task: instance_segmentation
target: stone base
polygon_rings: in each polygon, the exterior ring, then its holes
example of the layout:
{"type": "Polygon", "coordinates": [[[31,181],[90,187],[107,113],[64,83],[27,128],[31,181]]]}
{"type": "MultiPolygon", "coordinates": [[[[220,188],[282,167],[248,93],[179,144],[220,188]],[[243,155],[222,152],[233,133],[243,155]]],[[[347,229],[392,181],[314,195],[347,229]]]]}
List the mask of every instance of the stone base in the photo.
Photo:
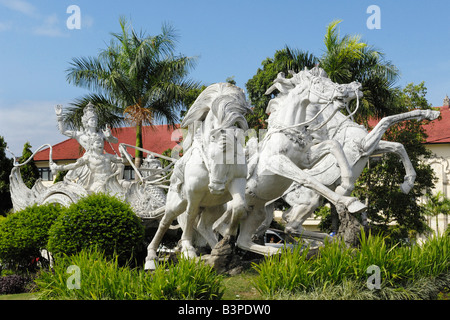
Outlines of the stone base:
{"type": "Polygon", "coordinates": [[[258,262],[265,257],[261,255],[249,254],[236,248],[234,239],[224,239],[219,242],[209,255],[202,256],[208,265],[212,266],[218,274],[226,274],[233,275],[241,273],[245,270],[250,268],[253,262],[258,262]]]}
{"type": "Polygon", "coordinates": [[[356,246],[359,244],[362,225],[353,215],[348,212],[345,208],[344,210],[338,210],[339,222],[340,222],[338,231],[337,236],[343,239],[345,244],[349,247],[356,246]]]}

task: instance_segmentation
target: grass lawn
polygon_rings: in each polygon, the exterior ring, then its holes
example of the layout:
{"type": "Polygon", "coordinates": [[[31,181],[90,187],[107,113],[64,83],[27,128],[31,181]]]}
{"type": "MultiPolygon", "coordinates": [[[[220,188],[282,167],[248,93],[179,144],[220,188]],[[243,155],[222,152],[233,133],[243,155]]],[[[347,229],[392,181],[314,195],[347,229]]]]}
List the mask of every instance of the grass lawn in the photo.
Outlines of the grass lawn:
{"type": "Polygon", "coordinates": [[[19,294],[16,294],[0,295],[0,300],[36,300],[36,293],[23,293],[19,294]]]}
{"type": "Polygon", "coordinates": [[[224,281],[225,290],[222,299],[225,300],[259,300],[264,299],[252,284],[251,281],[258,276],[255,272],[248,271],[238,275],[226,277],[224,281]]]}

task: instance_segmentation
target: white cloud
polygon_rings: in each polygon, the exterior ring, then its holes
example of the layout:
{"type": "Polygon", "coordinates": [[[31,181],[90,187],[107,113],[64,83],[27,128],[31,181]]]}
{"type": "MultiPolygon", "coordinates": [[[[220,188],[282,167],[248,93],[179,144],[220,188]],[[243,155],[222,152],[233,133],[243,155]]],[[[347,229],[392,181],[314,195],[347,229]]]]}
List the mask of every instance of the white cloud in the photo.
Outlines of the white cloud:
{"type": "Polygon", "coordinates": [[[81,21],[81,27],[84,28],[88,28],[92,27],[94,23],[94,19],[93,17],[88,15],[82,14],[81,21]]]}
{"type": "Polygon", "coordinates": [[[8,145],[9,149],[17,156],[21,155],[24,144],[28,141],[32,146],[33,151],[42,145],[46,143],[54,144],[62,141],[68,138],[59,133],[57,126],[56,118],[54,108],[58,103],[53,101],[24,101],[11,105],[5,105],[0,102],[0,136],[3,136],[8,145]]]}
{"type": "MultiPolygon", "coordinates": [[[[70,35],[66,32],[64,32],[65,22],[61,22],[57,14],[53,14],[49,15],[40,13],[34,5],[29,2],[22,0],[0,0],[0,4],[9,9],[20,13],[25,15],[30,18],[34,18],[29,20],[33,26],[28,30],[31,30],[32,34],[40,36],[57,37],[64,37],[70,35]]],[[[13,23],[0,23],[0,32],[12,29],[13,23]]]]}
{"type": "Polygon", "coordinates": [[[43,23],[39,26],[33,28],[33,33],[37,35],[53,37],[61,37],[68,36],[68,34],[63,32],[57,15],[53,14],[54,15],[47,16],[43,21],[43,23]]]}
{"type": "Polygon", "coordinates": [[[0,0],[0,4],[10,9],[21,13],[26,15],[30,17],[35,17],[38,15],[36,7],[35,7],[30,3],[26,1],[20,0],[0,0]]]}
{"type": "Polygon", "coordinates": [[[0,22],[0,32],[6,31],[11,29],[12,27],[12,22],[10,21],[6,22],[0,22]]]}

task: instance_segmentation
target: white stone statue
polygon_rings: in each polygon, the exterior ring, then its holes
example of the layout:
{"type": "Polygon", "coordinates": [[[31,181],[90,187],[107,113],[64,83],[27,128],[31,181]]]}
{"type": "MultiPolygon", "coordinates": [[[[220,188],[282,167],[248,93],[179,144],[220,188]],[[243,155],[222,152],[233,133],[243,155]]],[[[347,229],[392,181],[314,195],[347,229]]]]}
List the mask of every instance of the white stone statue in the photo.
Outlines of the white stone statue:
{"type": "Polygon", "coordinates": [[[98,125],[98,117],[95,111],[94,105],[90,102],[86,106],[83,111],[82,122],[82,127],[77,130],[68,130],[63,120],[63,109],[61,105],[57,105],[55,108],[55,112],[57,117],[58,126],[60,133],[68,137],[76,139],[82,147],[86,150],[92,143],[92,139],[96,139],[101,136],[102,141],[102,145],[104,140],[113,143],[117,143],[118,139],[112,135],[110,128],[107,125],[104,130],[99,131],[97,127],[98,125]]]}
{"type": "Polygon", "coordinates": [[[192,245],[192,237],[194,229],[194,222],[204,207],[202,216],[208,218],[208,209],[214,211],[221,210],[224,204],[229,203],[231,220],[224,232],[225,243],[230,237],[236,236],[238,224],[242,216],[246,213],[245,192],[247,169],[243,148],[243,131],[247,130],[248,126],[244,116],[250,110],[243,91],[236,86],[226,83],[217,83],[206,88],[199,96],[189,110],[181,124],[181,128],[188,128],[188,133],[183,142],[184,156],[175,164],[167,199],[164,216],[160,222],[158,230],[149,246],[145,266],[146,270],[156,268],[157,256],[157,249],[163,236],[177,216],[187,211],[187,221],[180,241],[182,254],[188,257],[196,257],[196,250],[192,245]]]}
{"type": "MultiPolygon", "coordinates": [[[[425,119],[434,120],[439,116],[440,112],[431,110],[416,110],[383,118],[370,133],[364,127],[354,122],[351,116],[346,116],[342,113],[338,112],[332,116],[330,108],[325,108],[320,116],[312,122],[311,126],[323,124],[324,119],[331,119],[321,129],[315,131],[316,138],[324,140],[333,139],[341,144],[351,167],[351,184],[354,184],[362,172],[372,154],[379,154],[391,152],[397,154],[402,161],[406,172],[404,182],[400,187],[403,193],[408,193],[413,186],[416,175],[414,168],[402,144],[394,142],[381,140],[383,135],[389,127],[398,122],[414,119],[421,120],[425,119]]],[[[294,182],[284,195],[285,201],[292,207],[284,213],[283,219],[288,222],[285,231],[313,237],[323,240],[328,235],[305,231],[301,226],[320,204],[323,197],[312,189],[298,183],[294,182]]],[[[341,171],[335,158],[329,154],[311,169],[305,171],[328,187],[345,196],[350,195],[350,190],[345,191],[336,187],[341,183],[341,171]]],[[[313,118],[322,106],[311,104],[308,108],[307,120],[313,118]]],[[[322,77],[329,79],[324,71],[318,72],[319,68],[311,70],[322,77]]],[[[298,79],[297,75],[293,77],[298,79]]]]}
{"type": "MultiPolygon", "coordinates": [[[[86,152],[91,149],[95,139],[99,144],[98,149],[101,149],[100,153],[103,153],[104,147],[104,141],[111,143],[117,143],[118,139],[112,135],[111,131],[107,125],[105,130],[98,130],[98,118],[93,104],[89,102],[83,110],[83,115],[81,120],[82,126],[77,130],[68,130],[63,120],[63,110],[61,105],[57,105],[55,108],[59,131],[64,135],[70,138],[76,139],[86,152]]],[[[68,168],[63,170],[71,170],[65,175],[65,180],[75,182],[82,185],[87,189],[89,182],[90,171],[86,162],[82,165],[72,166],[72,170],[68,168]]],[[[120,170],[121,167],[114,166],[115,170],[120,170]]],[[[122,163],[119,161],[115,161],[115,163],[122,163]]]]}
{"type": "MultiPolygon", "coordinates": [[[[313,129],[319,128],[324,125],[351,100],[361,96],[360,85],[355,83],[342,85],[335,84],[330,80],[305,70],[292,79],[286,79],[281,75],[275,80],[275,85],[281,93],[270,102],[267,111],[270,115],[268,121],[268,131],[263,140],[259,142],[257,150],[254,154],[250,155],[246,191],[246,204],[252,210],[240,221],[240,229],[236,244],[240,248],[262,254],[272,254],[278,251],[274,248],[253,243],[252,238],[267,216],[266,209],[266,204],[282,196],[294,181],[312,189],[335,205],[340,210],[347,210],[352,213],[360,212],[366,209],[365,205],[353,197],[342,195],[349,192],[353,189],[351,168],[339,142],[329,139],[321,141],[316,139],[313,134],[313,129]],[[339,165],[341,180],[338,188],[339,193],[331,190],[305,171],[319,162],[325,155],[332,155],[339,165]],[[319,127],[312,124],[326,109],[330,110],[329,116],[322,120],[319,127]],[[316,113],[312,119],[308,120],[307,115],[310,105],[321,105],[321,110],[313,109],[316,113]]],[[[197,229],[205,239],[213,239],[214,230],[223,233],[230,217],[229,210],[211,226],[209,221],[200,220],[197,229]]]]}
{"type": "MultiPolygon", "coordinates": [[[[62,119],[62,107],[58,105],[55,109],[60,130],[64,135],[76,139],[85,150],[85,154],[74,163],[58,165],[52,161],[52,145],[44,145],[35,152],[26,163],[20,164],[15,164],[10,176],[11,192],[14,208],[17,211],[35,203],[39,204],[51,202],[57,202],[65,206],[77,201],[83,196],[95,192],[101,192],[110,194],[129,202],[136,214],[145,221],[151,221],[159,219],[163,215],[166,196],[163,184],[164,177],[159,176],[168,168],[156,168],[154,163],[148,168],[143,167],[146,171],[144,179],[139,171],[135,172],[141,179],[137,181],[128,181],[123,178],[123,165],[128,162],[134,165],[125,147],[134,147],[129,145],[119,144],[121,156],[105,153],[104,148],[104,142],[114,143],[118,142],[117,138],[113,137],[108,127],[104,130],[97,130],[97,116],[94,106],[90,103],[85,107],[82,119],[82,127],[75,131],[67,130],[62,119]],[[20,166],[25,164],[32,159],[37,152],[44,147],[49,147],[49,166],[53,173],[69,170],[63,180],[46,188],[39,179],[32,189],[27,188],[23,182],[20,173],[20,166]]],[[[169,157],[165,157],[141,148],[141,150],[153,156],[159,156],[171,161],[176,160],[169,157]]],[[[147,163],[151,162],[150,157],[147,163]]]]}
{"type": "MultiPolygon", "coordinates": [[[[89,192],[100,192],[104,193],[108,192],[108,183],[119,183],[119,179],[117,179],[118,172],[113,165],[116,163],[122,164],[127,161],[120,157],[110,154],[104,152],[103,138],[99,135],[92,135],[89,139],[89,144],[85,144],[86,151],[83,156],[74,163],[63,165],[58,165],[53,162],[50,163],[50,168],[55,175],[57,171],[63,171],[74,170],[71,172],[76,172],[75,169],[80,168],[87,168],[87,176],[84,180],[83,187],[89,192]]],[[[121,179],[122,186],[128,182],[121,179]]]]}

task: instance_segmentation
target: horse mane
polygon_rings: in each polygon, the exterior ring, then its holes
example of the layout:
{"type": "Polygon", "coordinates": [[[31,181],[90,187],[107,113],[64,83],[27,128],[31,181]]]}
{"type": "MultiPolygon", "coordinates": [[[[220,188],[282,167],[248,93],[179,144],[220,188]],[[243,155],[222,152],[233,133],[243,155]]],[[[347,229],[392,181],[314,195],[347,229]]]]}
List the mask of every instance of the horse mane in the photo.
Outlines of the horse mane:
{"type": "Polygon", "coordinates": [[[229,83],[217,83],[207,87],[197,98],[186,114],[181,124],[181,128],[187,128],[188,132],[183,142],[183,147],[186,151],[192,144],[195,133],[195,122],[203,122],[207,119],[207,115],[211,112],[217,120],[221,128],[227,128],[236,125],[244,130],[248,130],[248,125],[244,115],[251,111],[249,104],[246,99],[243,90],[229,83]]]}
{"type": "Polygon", "coordinates": [[[307,88],[306,85],[309,84],[313,77],[319,77],[328,78],[327,73],[321,68],[316,66],[309,70],[307,67],[297,73],[291,70],[288,72],[293,76],[290,78],[286,78],[284,73],[280,72],[277,76],[277,78],[273,81],[273,85],[266,91],[265,95],[271,94],[276,88],[280,93],[276,97],[270,100],[266,109],[266,113],[269,114],[278,110],[282,103],[283,98],[289,93],[289,91],[300,85],[305,85],[305,89],[307,88]]]}

